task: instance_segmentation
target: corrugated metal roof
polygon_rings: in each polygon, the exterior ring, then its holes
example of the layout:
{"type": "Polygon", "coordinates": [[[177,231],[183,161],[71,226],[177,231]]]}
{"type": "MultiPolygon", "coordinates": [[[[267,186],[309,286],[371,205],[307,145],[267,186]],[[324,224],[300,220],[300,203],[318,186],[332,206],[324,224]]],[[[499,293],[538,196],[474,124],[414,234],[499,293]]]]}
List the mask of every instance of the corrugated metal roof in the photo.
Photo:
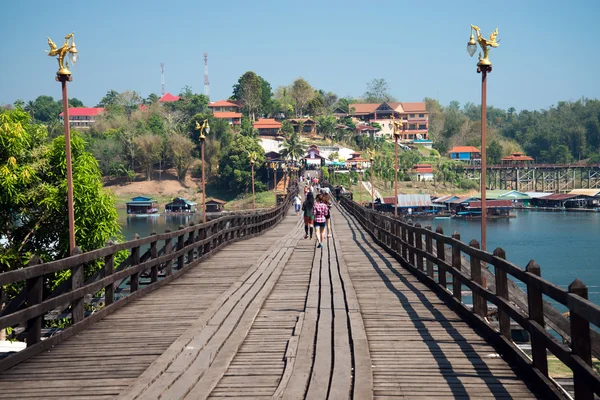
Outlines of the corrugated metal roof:
{"type": "MultiPolygon", "coordinates": [[[[512,207],[512,202],[509,200],[490,200],[486,201],[486,209],[489,208],[508,207],[512,207]]],[[[468,208],[481,208],[481,201],[472,201],[474,202],[470,202],[468,208]]]]}
{"type": "Polygon", "coordinates": [[[547,193],[543,192],[524,192],[531,198],[540,198],[554,194],[550,192],[547,193]]]}
{"type": "MultiPolygon", "coordinates": [[[[529,197],[527,194],[513,190],[487,190],[486,193],[486,199],[528,199],[529,197]]],[[[479,193],[474,197],[481,198],[481,193],[479,193]]]]}
{"type": "Polygon", "coordinates": [[[398,196],[398,207],[417,207],[432,206],[430,195],[426,194],[403,194],[398,196]]]}
{"type": "Polygon", "coordinates": [[[599,193],[600,195],[600,189],[575,189],[570,192],[569,193],[569,194],[582,195],[594,197],[594,196],[598,196],[599,193]]]}
{"type": "Polygon", "coordinates": [[[456,196],[450,195],[445,195],[434,199],[433,202],[436,203],[442,203],[447,200],[456,196]]]}
{"type": "Polygon", "coordinates": [[[476,198],[477,197],[467,196],[465,197],[461,197],[451,201],[447,201],[447,203],[455,204],[459,204],[468,201],[468,200],[476,198]]]}
{"type": "Polygon", "coordinates": [[[578,196],[577,194],[552,194],[542,198],[540,199],[545,200],[566,200],[572,198],[574,198],[578,196]]]}

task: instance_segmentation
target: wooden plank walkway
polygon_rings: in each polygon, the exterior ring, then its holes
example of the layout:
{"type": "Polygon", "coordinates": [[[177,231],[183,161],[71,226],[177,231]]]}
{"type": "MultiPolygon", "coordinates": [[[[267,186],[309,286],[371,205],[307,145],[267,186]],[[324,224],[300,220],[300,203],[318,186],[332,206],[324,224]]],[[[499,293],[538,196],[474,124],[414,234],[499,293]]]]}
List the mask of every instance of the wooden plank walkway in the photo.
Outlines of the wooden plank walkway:
{"type": "Polygon", "coordinates": [[[3,398],[36,399],[111,399],[123,391],[138,377],[206,312],[213,303],[220,302],[227,297],[231,288],[242,284],[249,270],[275,249],[278,239],[295,226],[297,219],[288,217],[275,227],[260,236],[231,244],[178,279],[124,307],[50,350],[39,354],[0,375],[0,391],[3,398]]]}
{"type": "Polygon", "coordinates": [[[334,212],[336,231],[343,248],[350,275],[356,289],[366,330],[373,368],[373,394],[375,399],[393,399],[433,398],[437,399],[474,398],[537,398],[525,384],[486,341],[455,313],[451,310],[429,289],[378,246],[353,217],[343,210],[334,212]]]}
{"type": "Polygon", "coordinates": [[[315,241],[304,239],[299,219],[291,213],[275,228],[261,236],[231,245],[169,285],[125,307],[80,334],[0,375],[1,393],[17,398],[158,399],[280,399],[502,398],[536,398],[530,389],[484,339],[444,304],[438,297],[375,244],[358,223],[343,210],[333,209],[333,235],[322,249],[315,249],[315,241]]]}

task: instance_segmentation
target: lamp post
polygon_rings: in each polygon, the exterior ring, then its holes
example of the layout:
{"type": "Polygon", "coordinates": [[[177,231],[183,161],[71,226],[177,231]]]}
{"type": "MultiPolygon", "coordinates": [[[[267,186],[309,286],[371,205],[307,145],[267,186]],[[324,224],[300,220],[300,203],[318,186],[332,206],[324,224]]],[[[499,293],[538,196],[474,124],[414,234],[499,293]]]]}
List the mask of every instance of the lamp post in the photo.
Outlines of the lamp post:
{"type": "Polygon", "coordinates": [[[47,50],[49,56],[57,56],[59,68],[56,74],[56,81],[61,82],[62,91],[63,114],[65,141],[66,163],[67,185],[67,203],[69,230],[69,253],[71,256],[76,245],[75,238],[75,222],[74,211],[73,188],[72,165],[71,147],[68,96],[67,82],[71,82],[72,78],[68,63],[63,60],[67,53],[72,64],[76,64],[78,57],[78,51],[74,42],[74,32],[65,36],[65,41],[59,49],[52,40],[48,38],[49,51],[47,50]]]}
{"type": "Polygon", "coordinates": [[[486,157],[486,94],[487,73],[492,71],[492,64],[488,57],[490,48],[500,46],[496,39],[498,32],[498,27],[490,35],[488,40],[481,35],[479,27],[471,25],[471,35],[467,45],[467,50],[471,58],[474,54],[478,43],[483,52],[483,56],[479,54],[477,66],[477,73],[482,73],[481,126],[481,179],[480,183],[481,189],[481,205],[482,209],[481,218],[481,249],[486,250],[486,220],[487,216],[486,199],[487,162],[486,157]],[[473,35],[473,31],[478,36],[476,41],[473,35]]]}
{"type": "Polygon", "coordinates": [[[248,154],[251,166],[251,172],[252,192],[252,200],[253,210],[256,210],[255,201],[255,190],[254,171],[254,167],[255,163],[257,160],[257,154],[254,152],[249,152],[249,154],[248,154]]]}
{"type": "Polygon", "coordinates": [[[395,193],[394,210],[394,217],[397,217],[398,201],[398,173],[399,169],[398,152],[398,147],[399,147],[398,143],[400,136],[400,127],[401,121],[395,121],[393,113],[391,117],[391,121],[389,124],[389,128],[393,130],[393,134],[395,142],[395,182],[394,189],[395,193]]]}
{"type": "Polygon", "coordinates": [[[370,165],[370,174],[371,194],[372,199],[371,203],[371,207],[373,211],[374,209],[374,185],[373,181],[374,175],[374,151],[370,149],[367,153],[369,157],[370,165]]]}
{"type": "Polygon", "coordinates": [[[203,219],[203,223],[206,223],[206,203],[205,166],[204,152],[205,142],[206,137],[204,133],[209,134],[210,130],[210,127],[206,118],[201,125],[196,120],[196,128],[199,132],[199,137],[201,144],[201,151],[202,173],[202,203],[203,219]]]}

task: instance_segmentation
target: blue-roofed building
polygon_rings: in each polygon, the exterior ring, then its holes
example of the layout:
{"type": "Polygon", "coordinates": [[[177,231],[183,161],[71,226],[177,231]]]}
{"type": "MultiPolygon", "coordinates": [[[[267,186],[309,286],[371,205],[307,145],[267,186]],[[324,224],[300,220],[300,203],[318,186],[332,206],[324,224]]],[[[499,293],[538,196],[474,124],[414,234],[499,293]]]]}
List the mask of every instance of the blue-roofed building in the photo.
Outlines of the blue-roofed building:
{"type": "Polygon", "coordinates": [[[127,209],[127,214],[153,214],[158,213],[158,206],[157,201],[151,198],[142,196],[138,196],[131,199],[131,201],[126,203],[127,209]]]}
{"type": "Polygon", "coordinates": [[[172,199],[172,202],[165,205],[165,212],[196,212],[196,203],[185,199],[180,197],[172,199]]]}

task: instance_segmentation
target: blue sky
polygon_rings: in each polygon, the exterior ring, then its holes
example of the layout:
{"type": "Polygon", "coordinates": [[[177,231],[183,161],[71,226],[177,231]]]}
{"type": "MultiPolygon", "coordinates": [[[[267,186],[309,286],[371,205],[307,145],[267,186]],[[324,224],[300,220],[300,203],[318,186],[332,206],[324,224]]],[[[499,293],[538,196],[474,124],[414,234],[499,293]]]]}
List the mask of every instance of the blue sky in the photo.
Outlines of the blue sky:
{"type": "Polygon", "coordinates": [[[88,106],[94,106],[108,90],[136,90],[144,97],[151,93],[160,93],[160,63],[165,62],[167,91],[177,94],[184,85],[190,85],[195,92],[203,93],[203,53],[208,51],[212,101],[230,96],[232,86],[245,71],[252,70],[270,82],[273,88],[290,83],[300,75],[316,88],[332,91],[341,96],[359,96],[364,93],[367,82],[374,78],[386,78],[392,94],[401,101],[420,101],[426,97],[438,98],[443,105],[457,99],[461,104],[480,101],[480,76],[476,72],[476,57],[470,58],[465,50],[471,23],[480,26],[486,37],[498,25],[501,46],[492,50],[493,71],[488,81],[488,104],[503,108],[530,109],[548,108],[559,101],[600,97],[600,79],[595,73],[600,62],[598,49],[600,2],[583,0],[570,2],[547,0],[481,2],[469,1],[311,1],[154,1],[70,1],[69,10],[38,0],[7,2],[2,8],[0,31],[3,42],[3,61],[0,65],[0,104],[11,103],[18,98],[30,101],[42,93],[60,98],[60,85],[53,80],[58,63],[45,54],[48,35],[58,44],[68,32],[74,31],[81,60],[72,71],[74,80],[69,88],[71,97],[78,97],[88,106]]]}

